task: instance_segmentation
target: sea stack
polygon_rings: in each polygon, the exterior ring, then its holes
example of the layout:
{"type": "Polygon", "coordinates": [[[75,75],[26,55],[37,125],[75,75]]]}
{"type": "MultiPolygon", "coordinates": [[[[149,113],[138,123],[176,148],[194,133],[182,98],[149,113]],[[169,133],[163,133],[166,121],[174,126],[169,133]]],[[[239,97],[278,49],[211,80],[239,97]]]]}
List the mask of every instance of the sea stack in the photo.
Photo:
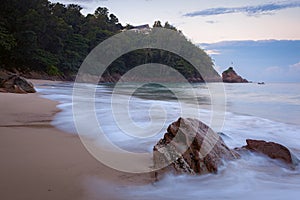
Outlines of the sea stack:
{"type": "Polygon", "coordinates": [[[240,76],[234,71],[233,67],[230,67],[222,73],[222,78],[223,82],[230,83],[248,83],[248,80],[245,79],[240,76]]]}

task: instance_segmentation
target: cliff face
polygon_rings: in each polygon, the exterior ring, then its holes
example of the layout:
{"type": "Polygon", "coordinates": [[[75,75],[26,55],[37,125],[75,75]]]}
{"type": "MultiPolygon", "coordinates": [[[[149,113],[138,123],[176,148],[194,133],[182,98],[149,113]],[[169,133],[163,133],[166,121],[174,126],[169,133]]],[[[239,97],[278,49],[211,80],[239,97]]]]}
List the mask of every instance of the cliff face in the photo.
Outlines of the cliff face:
{"type": "Polygon", "coordinates": [[[240,76],[234,71],[232,67],[230,67],[222,73],[222,78],[223,82],[230,83],[248,83],[248,80],[245,79],[240,76]]]}

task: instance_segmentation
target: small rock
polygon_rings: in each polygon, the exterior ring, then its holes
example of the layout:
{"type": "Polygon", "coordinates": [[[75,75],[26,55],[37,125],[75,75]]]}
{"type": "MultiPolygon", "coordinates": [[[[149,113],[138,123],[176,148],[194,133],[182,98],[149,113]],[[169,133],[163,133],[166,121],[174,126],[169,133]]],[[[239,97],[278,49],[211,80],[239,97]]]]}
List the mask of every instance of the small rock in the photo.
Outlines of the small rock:
{"type": "Polygon", "coordinates": [[[299,162],[298,158],[292,154],[290,150],[286,147],[280,144],[273,142],[267,142],[263,140],[257,140],[247,139],[246,141],[247,145],[242,148],[244,148],[252,151],[257,152],[264,154],[273,159],[278,159],[286,163],[294,166],[298,164],[299,162]]]}
{"type": "Polygon", "coordinates": [[[18,75],[14,74],[10,75],[6,75],[1,77],[0,80],[0,92],[20,93],[22,94],[27,93],[35,93],[36,91],[32,83],[24,78],[18,75]]]}
{"type": "Polygon", "coordinates": [[[29,93],[34,93],[37,91],[34,88],[33,84],[29,81],[28,81],[24,78],[20,76],[17,76],[14,81],[15,85],[16,85],[26,92],[29,93]]]}

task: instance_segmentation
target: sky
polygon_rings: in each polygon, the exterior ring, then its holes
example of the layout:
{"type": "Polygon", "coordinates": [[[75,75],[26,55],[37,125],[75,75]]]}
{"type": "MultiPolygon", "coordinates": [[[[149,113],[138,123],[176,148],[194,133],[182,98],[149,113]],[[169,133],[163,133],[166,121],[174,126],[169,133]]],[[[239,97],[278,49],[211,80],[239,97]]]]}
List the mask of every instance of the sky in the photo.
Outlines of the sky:
{"type": "MultiPolygon", "coordinates": [[[[217,42],[227,40],[254,40],[277,39],[300,39],[300,0],[281,1],[255,0],[189,0],[56,0],[64,4],[73,3],[79,4],[85,9],[81,10],[84,14],[93,13],[98,6],[107,7],[111,13],[115,14],[123,25],[129,24],[136,25],[148,24],[153,25],[154,21],[159,20],[163,22],[168,21],[182,31],[188,38],[197,43],[217,42]]],[[[55,2],[55,0],[50,1],[55,2]]]]}
{"type": "Polygon", "coordinates": [[[134,25],[139,25],[148,24],[152,26],[155,20],[159,20],[163,23],[167,21],[182,31],[187,38],[196,44],[212,44],[210,45],[199,45],[207,49],[209,54],[213,57],[216,69],[221,70],[225,69],[232,61],[245,77],[254,81],[258,81],[262,79],[270,81],[286,81],[291,82],[295,81],[300,82],[300,63],[300,57],[299,53],[292,52],[291,49],[300,51],[297,39],[300,40],[300,0],[292,0],[288,1],[284,0],[224,0],[51,0],[51,2],[58,2],[68,4],[73,3],[81,5],[83,14],[93,13],[97,7],[107,7],[110,13],[115,14],[123,25],[129,24],[134,25]],[[256,69],[260,68],[261,73],[265,73],[266,69],[273,73],[277,73],[276,77],[280,77],[280,74],[288,70],[294,69],[292,75],[284,78],[269,78],[267,72],[265,76],[258,77],[253,75],[253,65],[249,65],[245,66],[246,60],[249,62],[261,59],[263,55],[270,63],[264,61],[263,64],[255,63],[256,69]],[[295,41],[286,43],[279,48],[286,48],[281,51],[282,55],[276,59],[278,63],[271,62],[273,57],[280,54],[272,51],[275,54],[270,53],[273,44],[269,43],[262,43],[267,40],[276,40],[284,42],[287,41],[295,41]],[[246,43],[243,41],[250,41],[258,43],[256,48],[249,48],[253,50],[261,52],[261,54],[243,54],[238,57],[232,54],[245,49],[246,48],[235,48],[253,43],[246,43]],[[225,43],[222,41],[235,41],[236,43],[229,42],[225,43]],[[224,51],[225,47],[227,44],[227,51],[224,51]],[[291,59],[289,53],[293,54],[291,59]],[[265,45],[263,48],[261,44],[265,45]]]}
{"type": "Polygon", "coordinates": [[[232,66],[238,74],[250,81],[259,82],[300,82],[300,40],[261,40],[257,41],[249,40],[243,41],[226,41],[215,43],[202,43],[198,45],[205,49],[215,61],[215,68],[220,74],[229,67],[232,66]]]}

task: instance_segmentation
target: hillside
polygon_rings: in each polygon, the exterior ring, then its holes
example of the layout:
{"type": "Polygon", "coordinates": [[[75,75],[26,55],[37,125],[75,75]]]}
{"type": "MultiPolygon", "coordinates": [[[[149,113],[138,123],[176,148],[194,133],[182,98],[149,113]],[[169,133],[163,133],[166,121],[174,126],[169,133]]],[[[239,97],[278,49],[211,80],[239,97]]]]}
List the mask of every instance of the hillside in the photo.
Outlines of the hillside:
{"type": "MultiPolygon", "coordinates": [[[[75,4],[65,5],[58,3],[51,3],[46,0],[3,0],[0,9],[0,66],[2,70],[6,70],[22,74],[29,78],[49,78],[53,77],[65,80],[73,80],[83,61],[92,49],[106,39],[120,32],[125,29],[131,29],[135,27],[128,24],[124,26],[120,23],[116,15],[109,13],[108,9],[103,7],[97,8],[93,14],[89,14],[85,16],[81,13],[81,7],[75,4]]],[[[115,82],[121,76],[129,70],[136,66],[150,62],[163,64],[174,67],[191,82],[200,82],[204,80],[199,73],[192,65],[182,58],[170,52],[157,49],[142,49],[133,51],[121,56],[110,65],[103,76],[103,82],[115,82]]],[[[199,67],[207,70],[211,80],[218,79],[218,74],[212,68],[213,64],[212,60],[203,50],[199,49],[199,67]]],[[[167,22],[163,26],[160,21],[156,21],[152,27],[162,27],[180,32],[174,27],[167,22]]],[[[189,45],[196,46],[191,43],[183,36],[189,45]]]]}

